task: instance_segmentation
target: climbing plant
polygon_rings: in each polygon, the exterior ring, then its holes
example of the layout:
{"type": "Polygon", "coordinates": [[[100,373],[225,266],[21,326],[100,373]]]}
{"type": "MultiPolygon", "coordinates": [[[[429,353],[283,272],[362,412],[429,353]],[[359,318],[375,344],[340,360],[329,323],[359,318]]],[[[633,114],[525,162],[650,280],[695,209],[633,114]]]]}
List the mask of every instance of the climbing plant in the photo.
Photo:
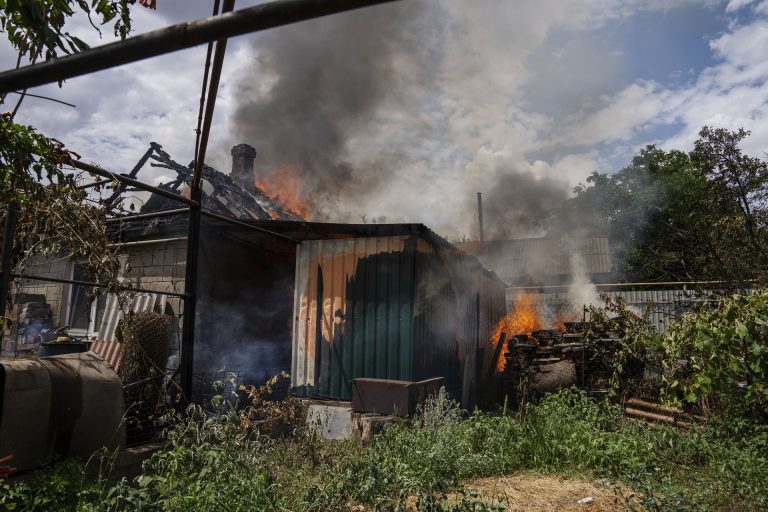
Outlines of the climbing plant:
{"type": "Polygon", "coordinates": [[[665,334],[657,338],[657,345],[664,353],[664,363],[667,371],[664,377],[666,398],[670,401],[680,403],[693,403],[713,399],[723,412],[742,414],[768,419],[768,290],[750,295],[736,295],[720,300],[715,307],[704,307],[683,317],[681,321],[671,326],[665,334]]]}

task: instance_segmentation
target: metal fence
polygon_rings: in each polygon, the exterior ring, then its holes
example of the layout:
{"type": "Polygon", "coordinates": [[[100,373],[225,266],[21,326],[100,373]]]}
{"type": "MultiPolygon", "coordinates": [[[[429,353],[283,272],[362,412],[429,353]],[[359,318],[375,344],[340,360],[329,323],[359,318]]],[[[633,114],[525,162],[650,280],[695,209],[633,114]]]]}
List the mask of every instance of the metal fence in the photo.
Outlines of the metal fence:
{"type": "MultiPolygon", "coordinates": [[[[618,391],[623,399],[631,398],[654,401],[659,400],[662,378],[666,370],[662,365],[662,357],[650,348],[630,351],[624,350],[620,333],[590,322],[591,318],[589,304],[576,302],[566,288],[553,288],[547,289],[507,288],[507,311],[519,312],[521,304],[529,304],[533,314],[539,319],[540,328],[551,330],[549,335],[546,331],[529,333],[506,333],[510,337],[521,334],[508,342],[507,363],[502,379],[505,383],[505,393],[519,397],[521,391],[534,396],[560,386],[577,385],[596,397],[607,394],[612,390],[618,391]],[[520,294],[526,294],[526,300],[522,302],[520,294]]],[[[595,299],[592,305],[603,306],[601,300],[607,298],[615,301],[621,298],[627,306],[654,326],[658,332],[663,333],[686,313],[697,307],[714,307],[726,293],[716,289],[667,289],[633,290],[612,289],[601,291],[601,299],[595,299]]],[[[749,294],[753,290],[745,289],[738,293],[749,294]]]]}
{"type": "MultiPolygon", "coordinates": [[[[670,325],[677,321],[686,313],[698,305],[704,304],[715,305],[718,297],[722,297],[726,292],[714,289],[686,288],[641,289],[597,288],[592,304],[600,307],[603,296],[615,300],[621,297],[628,306],[638,314],[644,316],[662,333],[666,331],[670,325]]],[[[547,289],[533,288],[510,288],[506,289],[507,311],[512,309],[520,293],[529,295],[533,304],[538,308],[538,313],[544,328],[559,328],[564,321],[582,321],[586,319],[589,304],[574,299],[574,294],[570,293],[567,287],[551,287],[547,289]]],[[[753,290],[745,289],[738,292],[749,294],[753,290]]]]}

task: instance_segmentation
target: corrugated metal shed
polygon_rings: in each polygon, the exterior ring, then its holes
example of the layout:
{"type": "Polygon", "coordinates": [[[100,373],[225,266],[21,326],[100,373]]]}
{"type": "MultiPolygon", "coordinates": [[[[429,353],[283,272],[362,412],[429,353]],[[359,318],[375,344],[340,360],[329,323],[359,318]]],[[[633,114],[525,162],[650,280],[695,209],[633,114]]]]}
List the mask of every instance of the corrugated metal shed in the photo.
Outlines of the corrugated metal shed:
{"type": "Polygon", "coordinates": [[[609,274],[612,270],[612,260],[607,236],[568,236],[566,237],[534,238],[499,241],[471,242],[460,245],[461,249],[476,255],[481,262],[506,282],[513,282],[529,276],[535,279],[539,279],[550,276],[564,276],[574,273],[574,264],[581,264],[587,274],[609,274]],[[574,260],[574,255],[580,257],[581,261],[574,260]]]}
{"type": "Polygon", "coordinates": [[[491,333],[504,311],[504,284],[472,258],[463,254],[422,226],[388,227],[390,235],[304,241],[297,248],[296,281],[292,361],[292,384],[300,394],[345,399],[351,398],[351,380],[359,377],[416,380],[439,376],[445,378],[447,388],[467,406],[473,402],[480,369],[491,356],[491,333]]]}

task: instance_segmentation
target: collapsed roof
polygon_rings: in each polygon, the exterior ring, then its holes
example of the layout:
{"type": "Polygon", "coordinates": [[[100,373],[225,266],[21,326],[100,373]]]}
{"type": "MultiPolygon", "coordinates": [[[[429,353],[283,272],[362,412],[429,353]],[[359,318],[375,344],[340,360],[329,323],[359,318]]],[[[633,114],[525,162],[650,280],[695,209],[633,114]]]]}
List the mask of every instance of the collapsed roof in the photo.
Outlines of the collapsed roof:
{"type": "MultiPolygon", "coordinates": [[[[206,210],[237,219],[246,220],[304,220],[301,216],[267,196],[255,183],[247,185],[238,184],[229,176],[212,167],[204,165],[201,185],[203,197],[201,202],[206,210]]],[[[185,166],[173,160],[168,153],[163,150],[161,145],[151,141],[150,147],[128,176],[135,177],[139,170],[150,160],[150,166],[171,170],[176,173],[175,179],[159,185],[158,188],[187,195],[190,187],[193,174],[192,164],[185,166]]],[[[144,213],[172,208],[179,206],[173,201],[153,194],[140,210],[144,213]]]]}

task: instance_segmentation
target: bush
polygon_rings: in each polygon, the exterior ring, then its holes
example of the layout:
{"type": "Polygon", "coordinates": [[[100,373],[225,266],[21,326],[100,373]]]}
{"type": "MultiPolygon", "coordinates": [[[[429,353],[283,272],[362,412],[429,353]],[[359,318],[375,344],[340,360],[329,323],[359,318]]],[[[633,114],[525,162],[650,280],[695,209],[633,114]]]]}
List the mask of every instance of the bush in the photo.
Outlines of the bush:
{"type": "Polygon", "coordinates": [[[687,315],[656,340],[657,347],[665,353],[665,365],[669,375],[665,378],[667,399],[679,403],[691,403],[707,400],[719,403],[719,411],[731,417],[747,416],[764,421],[768,420],[768,292],[764,291],[753,295],[735,295],[722,301],[712,310],[703,309],[687,315]],[[687,366],[680,365],[679,360],[687,360],[687,366]]]}

